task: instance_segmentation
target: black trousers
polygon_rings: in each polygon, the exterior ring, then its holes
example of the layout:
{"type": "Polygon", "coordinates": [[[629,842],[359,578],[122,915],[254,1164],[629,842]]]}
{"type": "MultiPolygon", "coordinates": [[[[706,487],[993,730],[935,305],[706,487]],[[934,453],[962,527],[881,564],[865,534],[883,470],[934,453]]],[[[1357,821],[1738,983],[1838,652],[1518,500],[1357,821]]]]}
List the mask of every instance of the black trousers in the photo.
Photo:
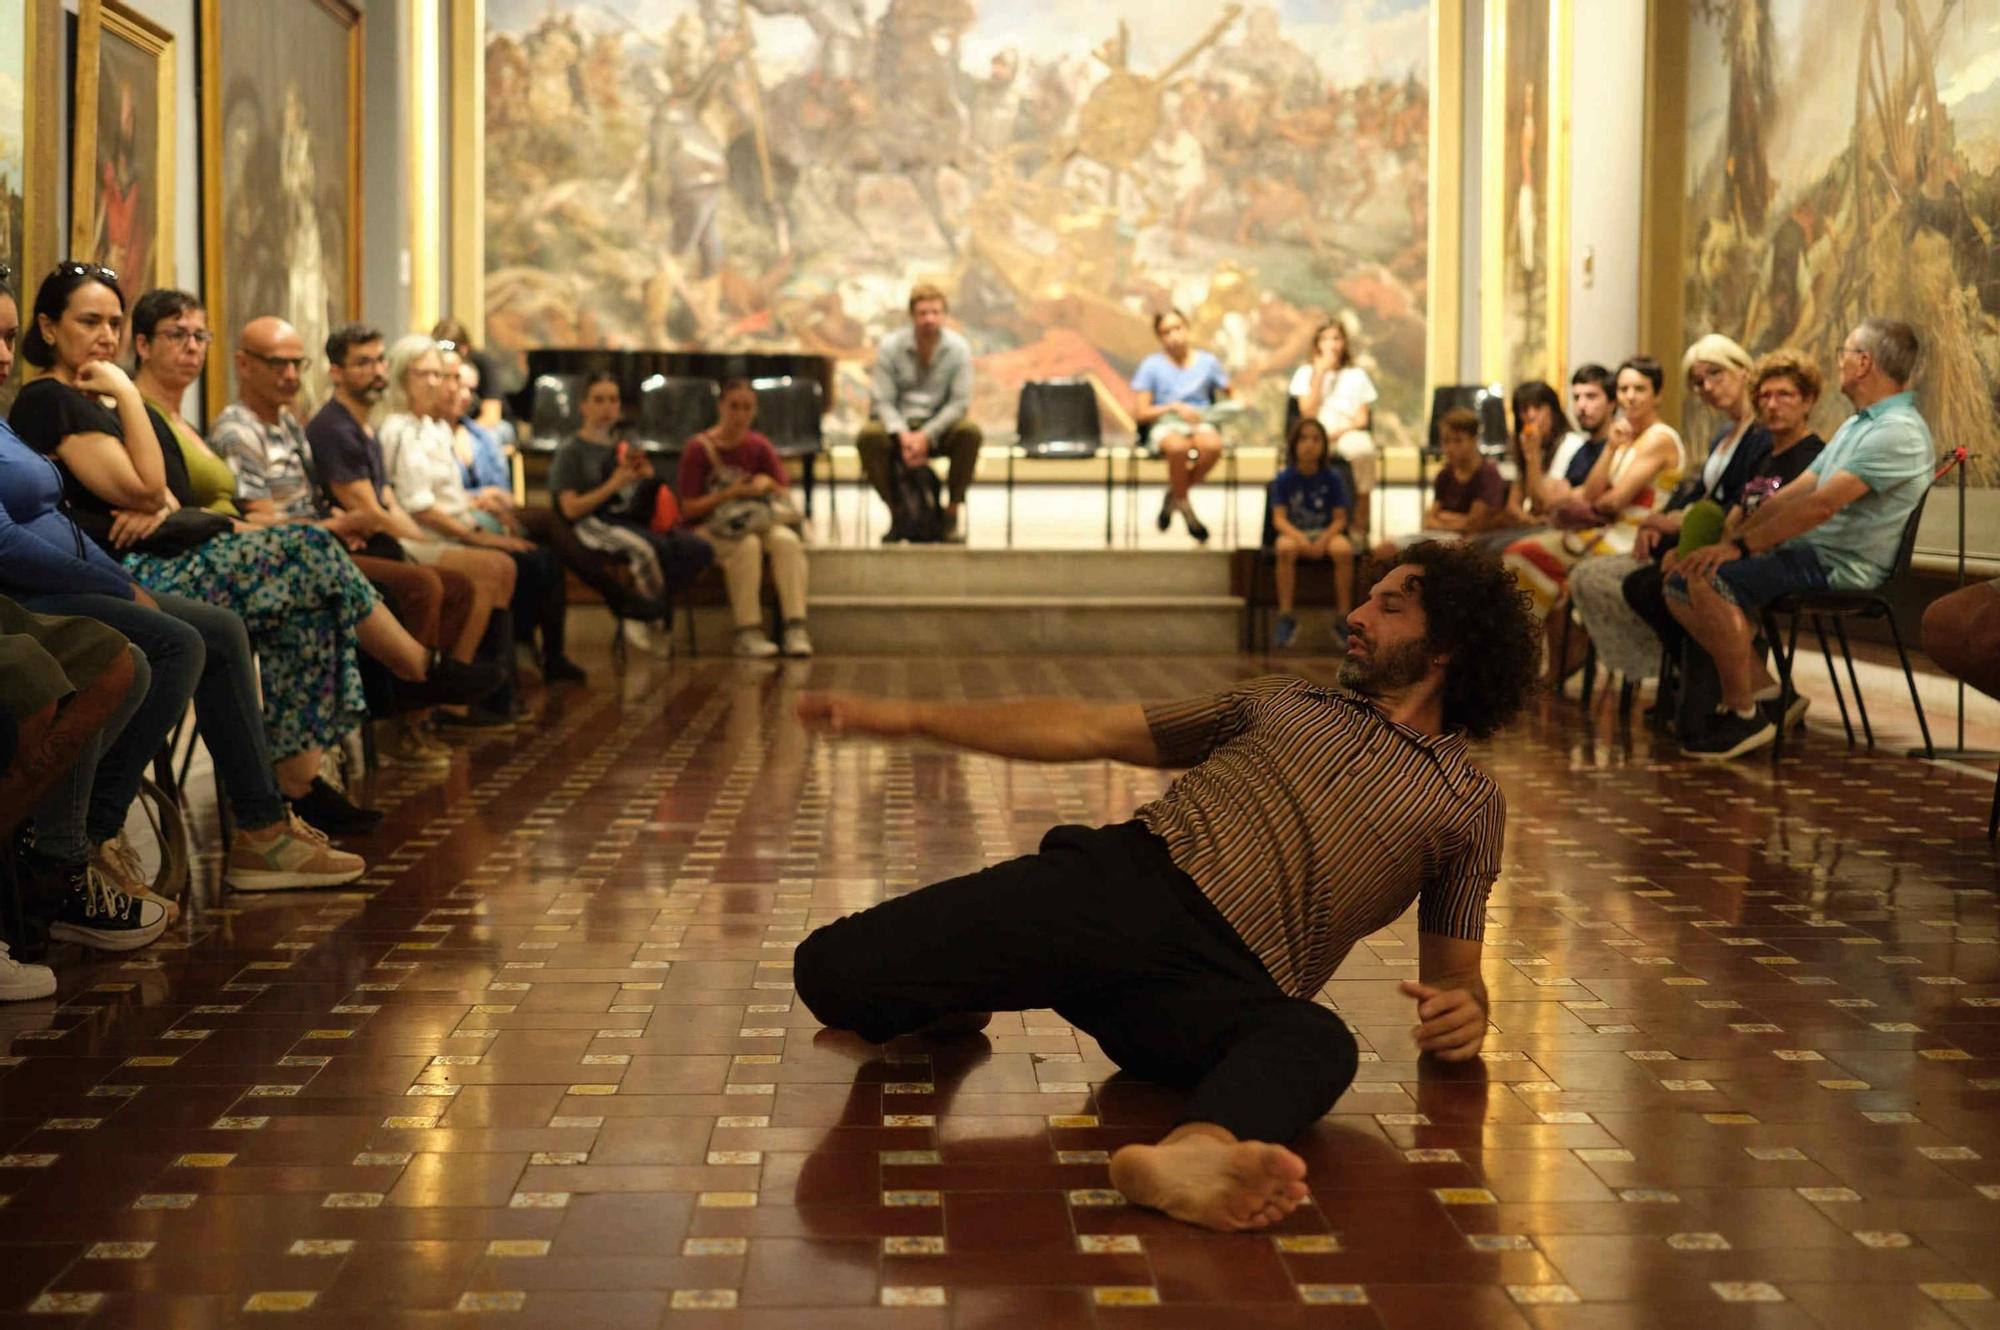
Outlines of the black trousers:
{"type": "Polygon", "coordinates": [[[518,642],[531,642],[536,628],[541,631],[541,655],[545,665],[562,659],[565,654],[567,591],[562,564],[555,550],[547,546],[538,546],[531,550],[509,552],[517,571],[516,587],[510,604],[518,642]]]}
{"type": "Polygon", "coordinates": [[[1214,1123],[1245,1139],[1282,1141],[1295,1137],[1326,1113],[1355,1076],[1358,1047],[1343,1020],[1325,1007],[1287,995],[1151,832],[1135,822],[1099,829],[1065,826],[1049,831],[1037,853],[910,893],[817,929],[794,954],[797,995],[824,1024],[880,1043],[960,1012],[1050,1008],[1096,1039],[1109,1057],[1135,1075],[1189,1092],[1184,1121],[1214,1123]]]}

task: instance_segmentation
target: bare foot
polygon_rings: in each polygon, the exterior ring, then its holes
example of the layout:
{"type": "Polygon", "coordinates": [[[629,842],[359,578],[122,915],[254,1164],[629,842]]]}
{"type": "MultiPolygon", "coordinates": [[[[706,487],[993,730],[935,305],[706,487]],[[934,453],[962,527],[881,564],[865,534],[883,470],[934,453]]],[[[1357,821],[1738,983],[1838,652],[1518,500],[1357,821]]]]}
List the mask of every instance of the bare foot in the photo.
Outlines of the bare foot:
{"type": "Polygon", "coordinates": [[[1133,1203],[1160,1211],[1185,1222],[1223,1232],[1261,1229],[1282,1220],[1307,1199],[1305,1162],[1290,1150],[1268,1143],[1236,1140],[1220,1129],[1201,1124],[1178,1129],[1157,1145],[1128,1145],[1114,1153],[1110,1166],[1112,1183],[1133,1203]]]}

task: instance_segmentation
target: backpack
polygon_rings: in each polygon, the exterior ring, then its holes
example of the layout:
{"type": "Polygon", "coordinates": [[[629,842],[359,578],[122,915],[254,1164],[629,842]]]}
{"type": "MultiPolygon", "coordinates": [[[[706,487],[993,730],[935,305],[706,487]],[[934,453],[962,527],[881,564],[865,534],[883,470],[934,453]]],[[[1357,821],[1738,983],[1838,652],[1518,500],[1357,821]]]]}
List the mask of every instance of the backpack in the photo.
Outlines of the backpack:
{"type": "Polygon", "coordinates": [[[946,528],[942,485],[934,470],[925,462],[910,467],[893,454],[889,460],[889,486],[891,519],[889,538],[916,543],[938,543],[944,539],[946,528]]]}

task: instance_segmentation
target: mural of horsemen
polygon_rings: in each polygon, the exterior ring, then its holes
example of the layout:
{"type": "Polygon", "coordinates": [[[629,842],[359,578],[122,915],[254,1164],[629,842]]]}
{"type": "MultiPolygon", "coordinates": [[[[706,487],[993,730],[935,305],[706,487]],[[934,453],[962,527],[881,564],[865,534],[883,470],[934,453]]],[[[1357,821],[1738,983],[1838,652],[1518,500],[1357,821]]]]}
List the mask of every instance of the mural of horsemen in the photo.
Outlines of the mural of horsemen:
{"type": "Polygon", "coordinates": [[[1421,418],[1428,214],[1429,0],[1329,0],[1310,9],[1204,0],[1173,6],[1114,0],[1083,15],[1053,0],[490,0],[486,8],[488,342],[500,351],[579,345],[797,349],[842,360],[841,415],[863,410],[868,357],[915,279],[938,282],[954,295],[953,313],[981,358],[1005,354],[1006,374],[981,374],[980,414],[1009,419],[1020,376],[1097,372],[1118,384],[1153,345],[1151,313],[1172,303],[1186,309],[1259,413],[1281,413],[1284,377],[1307,356],[1312,330],[1337,309],[1354,313],[1381,397],[1376,430],[1391,437],[1421,418]]]}

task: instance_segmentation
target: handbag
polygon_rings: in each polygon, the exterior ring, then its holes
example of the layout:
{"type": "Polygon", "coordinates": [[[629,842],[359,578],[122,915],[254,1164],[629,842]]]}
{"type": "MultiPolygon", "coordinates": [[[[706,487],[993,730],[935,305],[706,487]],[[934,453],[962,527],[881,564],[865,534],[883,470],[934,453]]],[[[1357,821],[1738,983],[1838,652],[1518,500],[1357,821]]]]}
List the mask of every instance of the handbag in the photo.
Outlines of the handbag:
{"type": "Polygon", "coordinates": [[[154,533],[123,552],[145,554],[171,558],[185,554],[234,529],[231,519],[221,514],[202,509],[180,508],[171,513],[154,533]]]}
{"type": "MultiPolygon", "coordinates": [[[[798,527],[803,525],[803,518],[785,495],[773,493],[761,496],[726,500],[713,510],[706,524],[712,535],[725,539],[738,539],[767,532],[776,524],[798,527]]],[[[708,454],[711,467],[711,485],[729,473],[741,474],[739,470],[724,463],[712,439],[705,433],[696,437],[708,454]]]]}

